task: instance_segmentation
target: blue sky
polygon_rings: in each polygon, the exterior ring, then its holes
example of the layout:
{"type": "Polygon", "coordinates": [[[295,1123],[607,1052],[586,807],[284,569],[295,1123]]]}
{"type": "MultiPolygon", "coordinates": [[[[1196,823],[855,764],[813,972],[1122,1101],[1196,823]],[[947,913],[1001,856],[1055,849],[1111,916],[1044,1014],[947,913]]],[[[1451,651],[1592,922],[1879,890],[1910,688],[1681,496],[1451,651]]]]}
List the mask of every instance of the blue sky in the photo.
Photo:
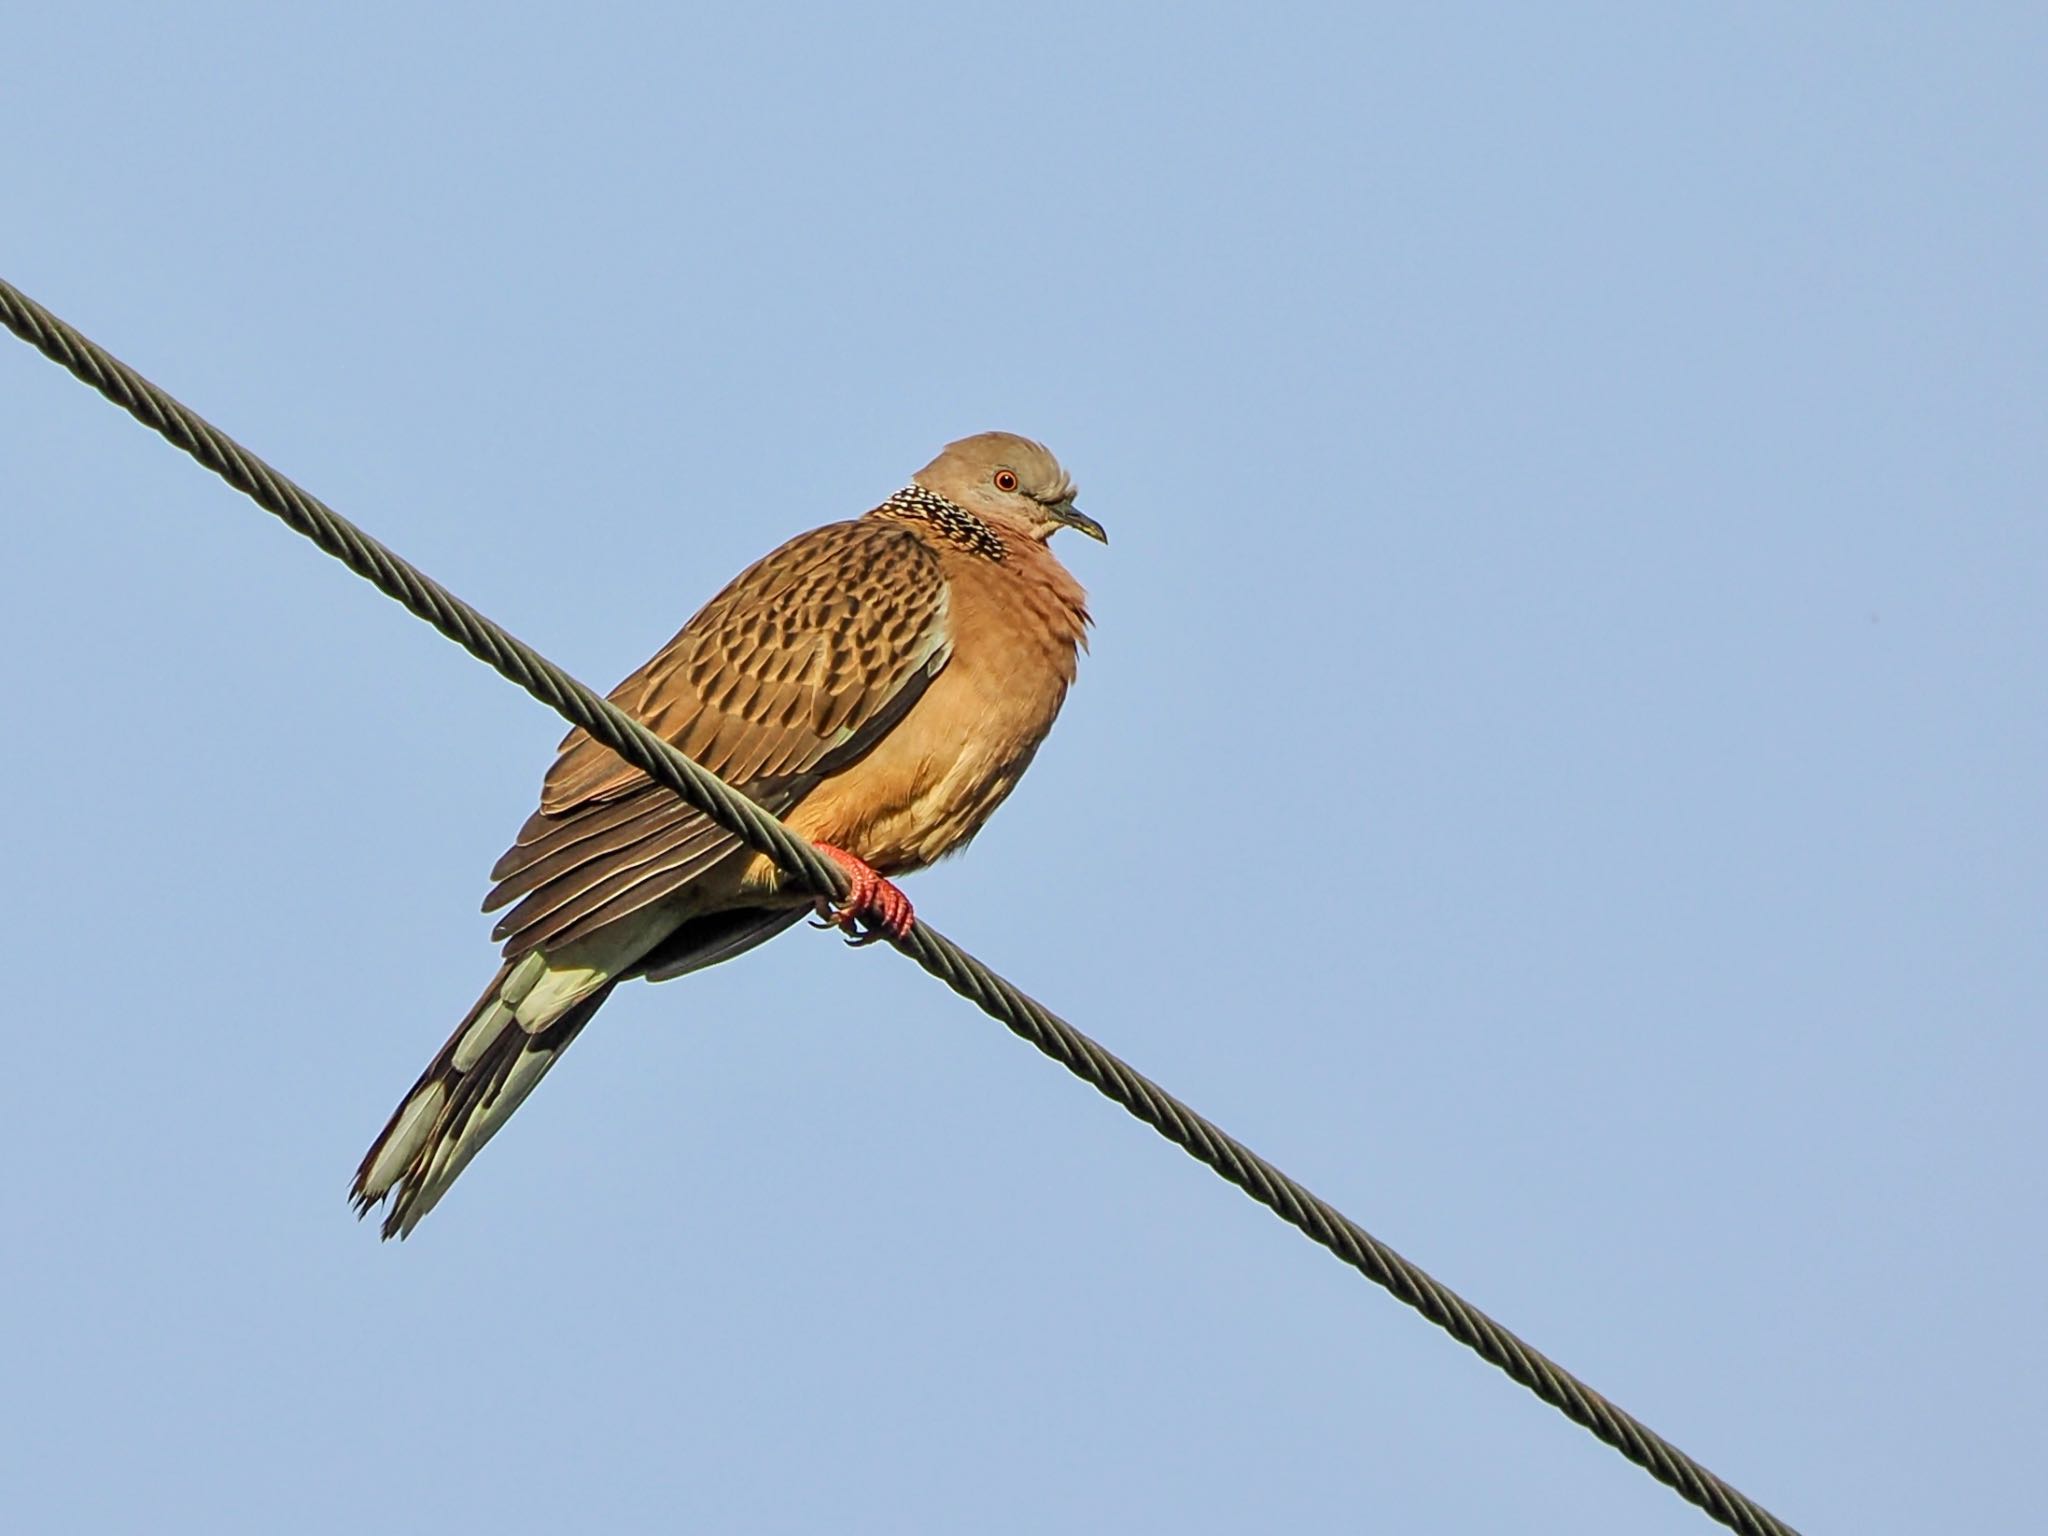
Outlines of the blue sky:
{"type": "MultiPolygon", "coordinates": [[[[952,436],[998,426],[1052,443],[1114,542],[1065,548],[1100,621],[1079,689],[1023,787],[968,855],[909,883],[928,918],[1790,1521],[1812,1531],[2019,1527],[2048,1410],[2042,1207],[2048,887],[2044,439],[2048,16],[2038,6],[685,8],[78,6],[18,17],[0,80],[1,272],[592,683],[609,687],[742,565],[797,530],[872,506],[952,436]]],[[[342,1199],[356,1157],[490,971],[485,871],[529,809],[559,723],[37,356],[0,344],[6,844],[12,1030],[0,1097],[0,1482],[19,1530],[935,1531],[1372,1529],[1699,1532],[1705,1518],[893,956],[800,932],[714,973],[622,993],[409,1244],[380,1245],[342,1199]]]]}

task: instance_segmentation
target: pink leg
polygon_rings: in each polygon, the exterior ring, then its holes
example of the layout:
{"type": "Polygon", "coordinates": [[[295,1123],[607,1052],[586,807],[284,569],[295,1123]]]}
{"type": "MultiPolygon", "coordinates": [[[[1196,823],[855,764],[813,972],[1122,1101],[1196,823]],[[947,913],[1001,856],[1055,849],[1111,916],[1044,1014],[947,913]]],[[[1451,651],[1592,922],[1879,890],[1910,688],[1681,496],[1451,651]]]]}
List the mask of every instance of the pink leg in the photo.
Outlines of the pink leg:
{"type": "Polygon", "coordinates": [[[837,927],[849,936],[848,942],[857,945],[871,943],[885,935],[898,941],[908,936],[915,924],[912,904],[899,888],[860,859],[832,845],[820,842],[813,845],[846,873],[852,886],[845,901],[835,908],[821,898],[816,905],[823,926],[837,927]]]}

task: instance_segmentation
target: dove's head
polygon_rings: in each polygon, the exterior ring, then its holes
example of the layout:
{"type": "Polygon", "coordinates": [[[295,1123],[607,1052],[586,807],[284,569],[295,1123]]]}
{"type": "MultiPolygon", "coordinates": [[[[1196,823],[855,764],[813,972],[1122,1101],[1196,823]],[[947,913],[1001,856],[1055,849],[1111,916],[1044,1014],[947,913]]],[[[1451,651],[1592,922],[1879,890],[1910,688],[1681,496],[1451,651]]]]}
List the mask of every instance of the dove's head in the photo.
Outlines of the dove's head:
{"type": "Polygon", "coordinates": [[[1043,543],[1058,529],[1066,526],[1106,543],[1103,527],[1074,507],[1075,485],[1050,451],[1037,442],[1008,433],[987,432],[953,442],[913,478],[917,483],[991,523],[1017,530],[1043,543]]]}

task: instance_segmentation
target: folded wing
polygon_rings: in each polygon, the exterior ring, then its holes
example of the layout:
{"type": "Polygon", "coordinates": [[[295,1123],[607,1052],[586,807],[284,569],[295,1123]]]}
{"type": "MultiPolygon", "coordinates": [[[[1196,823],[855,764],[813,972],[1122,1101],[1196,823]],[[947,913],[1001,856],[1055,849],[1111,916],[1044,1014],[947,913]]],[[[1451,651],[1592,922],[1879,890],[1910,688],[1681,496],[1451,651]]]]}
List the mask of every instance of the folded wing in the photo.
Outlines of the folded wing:
{"type": "MultiPolygon", "coordinates": [[[[952,655],[946,585],[935,557],[915,535],[886,521],[862,520],[826,526],[789,542],[743,573],[609,697],[692,758],[780,815],[821,780],[862,756],[914,703],[952,655]]],[[[508,960],[572,942],[687,887],[740,850],[738,840],[579,729],[565,738],[544,783],[541,805],[495,868],[485,911],[511,906],[495,930],[508,960]]]]}

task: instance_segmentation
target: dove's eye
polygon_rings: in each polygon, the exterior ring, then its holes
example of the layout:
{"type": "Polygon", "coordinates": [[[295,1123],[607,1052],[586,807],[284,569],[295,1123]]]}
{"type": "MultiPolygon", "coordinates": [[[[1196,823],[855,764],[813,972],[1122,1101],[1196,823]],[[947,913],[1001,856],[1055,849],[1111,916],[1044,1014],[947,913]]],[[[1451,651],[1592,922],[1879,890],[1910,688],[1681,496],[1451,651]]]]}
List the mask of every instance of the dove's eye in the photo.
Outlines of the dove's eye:
{"type": "Polygon", "coordinates": [[[1014,492],[1018,487],[1020,482],[1015,472],[1007,469],[999,469],[994,476],[994,483],[997,489],[1004,492],[1014,492]]]}

